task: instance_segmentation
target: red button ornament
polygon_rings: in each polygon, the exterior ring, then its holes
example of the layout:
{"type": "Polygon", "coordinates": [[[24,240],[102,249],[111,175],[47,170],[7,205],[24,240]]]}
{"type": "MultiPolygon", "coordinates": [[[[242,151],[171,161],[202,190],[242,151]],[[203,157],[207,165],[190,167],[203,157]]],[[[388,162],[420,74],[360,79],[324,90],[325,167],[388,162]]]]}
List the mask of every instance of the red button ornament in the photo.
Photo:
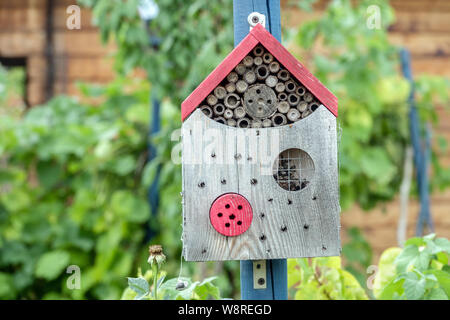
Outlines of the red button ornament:
{"type": "Polygon", "coordinates": [[[251,225],[253,215],[251,206],[247,199],[241,195],[236,193],[228,193],[220,196],[214,201],[210,209],[210,221],[215,230],[225,236],[238,236],[245,232],[251,225]]]}

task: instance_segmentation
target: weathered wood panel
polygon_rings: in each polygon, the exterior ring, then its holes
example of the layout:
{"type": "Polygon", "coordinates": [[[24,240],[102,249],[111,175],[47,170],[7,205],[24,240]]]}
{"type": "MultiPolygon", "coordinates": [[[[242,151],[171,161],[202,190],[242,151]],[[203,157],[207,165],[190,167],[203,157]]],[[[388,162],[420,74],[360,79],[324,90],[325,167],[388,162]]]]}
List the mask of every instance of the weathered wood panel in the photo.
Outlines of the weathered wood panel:
{"type": "Polygon", "coordinates": [[[187,261],[265,259],[340,255],[339,224],[339,210],[337,164],[336,119],[323,105],[311,115],[292,125],[272,128],[256,129],[238,129],[220,124],[206,117],[200,110],[196,110],[183,124],[183,151],[184,255],[187,261]],[[253,221],[249,229],[242,235],[235,237],[225,237],[214,230],[209,221],[209,209],[213,201],[222,194],[228,192],[236,192],[248,199],[253,209],[253,221]],[[308,153],[314,163],[314,174],[309,186],[299,191],[286,191],[279,186],[272,175],[273,164],[281,151],[290,148],[300,149],[308,153]],[[201,153],[205,146],[210,146],[203,156],[204,163],[190,164],[192,152],[201,153]],[[227,137],[226,144],[211,145],[209,139],[213,137],[227,137]],[[228,159],[229,163],[221,163],[222,159],[228,159]],[[226,184],[221,183],[222,178],[226,180],[226,184]],[[210,157],[211,152],[215,154],[214,158],[210,157]],[[199,187],[203,181],[203,188],[199,187]]]}

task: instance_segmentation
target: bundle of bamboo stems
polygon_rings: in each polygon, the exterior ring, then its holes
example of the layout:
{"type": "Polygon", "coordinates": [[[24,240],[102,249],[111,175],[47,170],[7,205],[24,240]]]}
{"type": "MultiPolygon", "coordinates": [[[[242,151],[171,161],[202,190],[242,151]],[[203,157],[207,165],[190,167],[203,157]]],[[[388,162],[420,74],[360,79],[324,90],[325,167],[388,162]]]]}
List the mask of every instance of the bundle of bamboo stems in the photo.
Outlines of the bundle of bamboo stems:
{"type": "Polygon", "coordinates": [[[258,45],[227,76],[225,80],[211,92],[203,102],[200,107],[204,114],[218,122],[231,126],[242,128],[263,128],[279,126],[293,123],[307,117],[317,109],[322,104],[284,68],[264,47],[258,45]]]}

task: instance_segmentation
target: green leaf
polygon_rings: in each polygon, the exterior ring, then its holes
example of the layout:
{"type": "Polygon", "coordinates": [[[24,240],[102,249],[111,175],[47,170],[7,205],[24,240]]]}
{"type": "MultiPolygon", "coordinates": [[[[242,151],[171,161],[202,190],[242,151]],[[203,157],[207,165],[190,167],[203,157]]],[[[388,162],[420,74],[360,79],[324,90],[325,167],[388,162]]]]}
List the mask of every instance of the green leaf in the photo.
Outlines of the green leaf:
{"type": "Polygon", "coordinates": [[[417,275],[417,273],[413,272],[408,272],[405,277],[405,281],[404,281],[403,285],[405,292],[406,298],[410,300],[417,300],[423,298],[425,291],[426,283],[426,279],[417,275]]]}
{"type": "Polygon", "coordinates": [[[426,300],[448,300],[449,298],[445,291],[440,288],[433,288],[430,292],[430,293],[425,296],[426,300]]]}
{"type": "Polygon", "coordinates": [[[439,270],[428,270],[427,273],[432,274],[436,277],[438,283],[441,289],[443,289],[445,293],[449,298],[450,296],[450,273],[445,271],[439,270]]]}
{"type": "Polygon", "coordinates": [[[392,284],[390,288],[386,289],[386,287],[393,282],[396,276],[396,265],[393,263],[402,251],[402,248],[390,248],[385,250],[380,257],[378,267],[378,271],[375,277],[373,285],[373,292],[376,298],[381,299],[382,296],[392,295],[397,287],[396,285],[392,284]]]}
{"type": "Polygon", "coordinates": [[[141,300],[148,294],[150,289],[149,284],[145,279],[141,277],[137,278],[133,278],[129,277],[128,280],[128,284],[131,289],[138,294],[136,296],[134,299],[137,300],[141,300]]]}
{"type": "Polygon", "coordinates": [[[415,245],[407,245],[401,253],[396,259],[397,269],[398,274],[409,271],[412,267],[416,267],[420,271],[427,269],[431,259],[431,255],[427,248],[422,247],[420,248],[415,245]]]}
{"type": "Polygon", "coordinates": [[[43,278],[47,280],[52,280],[58,277],[65,268],[69,265],[70,255],[68,252],[60,250],[54,250],[56,251],[51,251],[44,254],[40,257],[36,265],[35,274],[38,277],[43,278]]]}

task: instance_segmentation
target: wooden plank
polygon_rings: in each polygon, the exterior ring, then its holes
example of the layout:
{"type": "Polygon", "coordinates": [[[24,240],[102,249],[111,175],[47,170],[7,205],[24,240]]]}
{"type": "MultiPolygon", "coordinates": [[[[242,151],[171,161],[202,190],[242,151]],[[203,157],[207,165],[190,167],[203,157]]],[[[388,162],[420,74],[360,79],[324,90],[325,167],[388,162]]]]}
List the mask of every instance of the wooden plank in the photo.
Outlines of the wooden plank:
{"type": "Polygon", "coordinates": [[[312,115],[292,125],[265,129],[238,129],[220,124],[205,116],[202,111],[196,110],[183,124],[183,153],[184,245],[184,256],[187,261],[197,261],[278,259],[292,257],[334,256],[340,254],[339,223],[339,200],[337,174],[336,118],[322,105],[312,115]],[[235,237],[225,237],[213,229],[209,220],[209,209],[213,201],[222,194],[229,192],[237,192],[246,198],[252,206],[254,217],[250,228],[242,235],[235,237]],[[314,163],[314,172],[309,186],[299,191],[286,191],[279,186],[272,175],[273,165],[281,150],[298,148],[308,153],[314,163]],[[192,163],[192,155],[200,150],[207,150],[196,163],[192,163]],[[215,145],[204,139],[217,138],[215,145]],[[221,179],[226,179],[227,184],[221,184],[221,179]],[[215,152],[214,158],[207,155],[215,152]],[[203,182],[203,188],[198,186],[203,182]]]}
{"type": "Polygon", "coordinates": [[[395,32],[401,32],[418,33],[425,32],[446,33],[450,32],[450,10],[446,11],[430,11],[429,9],[418,12],[406,12],[400,10],[396,12],[396,19],[394,24],[388,29],[395,32]]]}
{"type": "Polygon", "coordinates": [[[394,44],[407,48],[415,58],[422,56],[439,57],[450,57],[450,35],[443,33],[410,33],[390,32],[388,36],[389,38],[394,44]]]}

